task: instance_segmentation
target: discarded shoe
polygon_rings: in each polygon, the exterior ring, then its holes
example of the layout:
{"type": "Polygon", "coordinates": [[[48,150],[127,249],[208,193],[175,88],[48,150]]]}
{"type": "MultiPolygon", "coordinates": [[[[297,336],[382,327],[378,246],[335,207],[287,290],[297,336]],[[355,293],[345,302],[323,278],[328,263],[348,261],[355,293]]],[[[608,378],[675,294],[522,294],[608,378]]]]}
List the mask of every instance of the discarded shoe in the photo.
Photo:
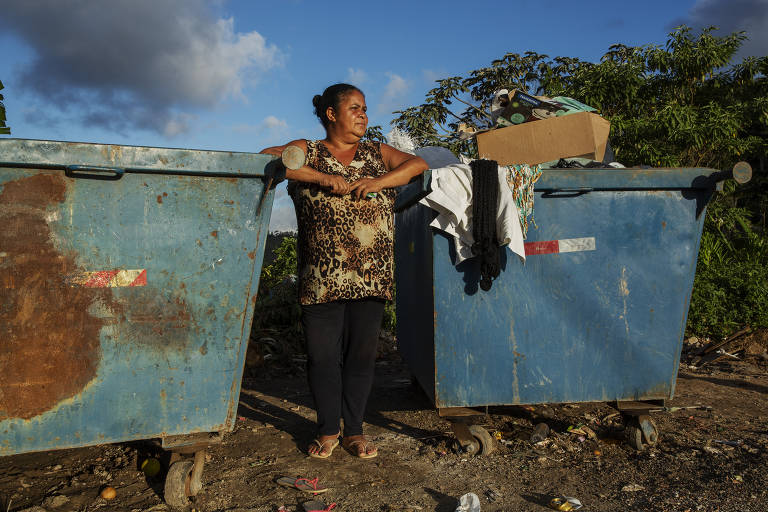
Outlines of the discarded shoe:
{"type": "Polygon", "coordinates": [[[315,494],[319,494],[328,491],[328,487],[321,486],[318,482],[318,478],[310,479],[305,478],[281,477],[276,480],[279,485],[296,489],[305,492],[315,494]]]}

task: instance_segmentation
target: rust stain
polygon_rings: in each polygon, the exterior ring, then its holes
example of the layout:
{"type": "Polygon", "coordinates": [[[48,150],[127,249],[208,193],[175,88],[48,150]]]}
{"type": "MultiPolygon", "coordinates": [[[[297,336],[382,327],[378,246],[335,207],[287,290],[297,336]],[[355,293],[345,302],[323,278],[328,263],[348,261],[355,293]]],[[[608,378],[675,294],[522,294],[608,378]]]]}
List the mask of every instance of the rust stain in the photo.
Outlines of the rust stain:
{"type": "Polygon", "coordinates": [[[132,348],[139,346],[162,353],[170,351],[181,351],[186,350],[193,339],[193,334],[199,330],[197,323],[189,312],[189,307],[183,299],[177,296],[168,298],[152,289],[136,289],[133,293],[130,306],[125,310],[126,316],[116,327],[120,331],[114,340],[132,348]]]}
{"type": "Polygon", "coordinates": [[[218,236],[218,231],[216,230],[212,231],[211,230],[210,234],[212,237],[217,238],[218,236]]]}
{"type": "Polygon", "coordinates": [[[163,195],[157,195],[157,199],[156,199],[158,204],[162,204],[163,203],[162,196],[163,195]]]}
{"type": "Polygon", "coordinates": [[[254,249],[255,250],[251,251],[247,254],[250,259],[253,260],[255,259],[256,250],[254,249]]]}
{"type": "Polygon", "coordinates": [[[54,245],[46,217],[48,207],[64,202],[67,190],[65,178],[56,173],[40,174],[6,183],[0,191],[0,246],[7,255],[0,264],[0,289],[3,295],[0,309],[0,420],[11,417],[29,419],[53,408],[56,404],[81,392],[95,376],[100,358],[100,331],[108,320],[92,316],[89,312],[91,304],[98,303],[114,311],[121,309],[112,300],[111,292],[107,289],[64,286],[62,277],[80,270],[74,260],[74,256],[59,253],[54,245]]]}

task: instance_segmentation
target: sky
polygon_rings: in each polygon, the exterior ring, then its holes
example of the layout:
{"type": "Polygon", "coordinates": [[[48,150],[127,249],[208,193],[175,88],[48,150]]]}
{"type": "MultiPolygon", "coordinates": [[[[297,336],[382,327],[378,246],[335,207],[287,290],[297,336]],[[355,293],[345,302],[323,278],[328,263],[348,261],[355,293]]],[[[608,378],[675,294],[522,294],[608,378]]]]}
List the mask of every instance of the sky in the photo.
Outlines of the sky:
{"type": "MultiPolygon", "coordinates": [[[[386,134],[396,110],[420,104],[437,79],[463,75],[511,52],[533,51],[551,56],[568,56],[596,62],[615,43],[632,45],[664,44],[673,27],[683,24],[696,28],[718,26],[722,35],[743,29],[749,38],[737,57],[768,55],[768,0],[648,0],[641,2],[590,0],[511,1],[393,0],[388,2],[281,0],[4,0],[0,5],[0,74],[11,137],[17,138],[251,152],[299,138],[318,139],[325,135],[311,107],[311,98],[333,83],[346,82],[360,87],[366,95],[371,125],[381,125],[386,134]]],[[[274,230],[295,229],[294,210],[282,184],[278,188],[269,229],[274,230]]]]}

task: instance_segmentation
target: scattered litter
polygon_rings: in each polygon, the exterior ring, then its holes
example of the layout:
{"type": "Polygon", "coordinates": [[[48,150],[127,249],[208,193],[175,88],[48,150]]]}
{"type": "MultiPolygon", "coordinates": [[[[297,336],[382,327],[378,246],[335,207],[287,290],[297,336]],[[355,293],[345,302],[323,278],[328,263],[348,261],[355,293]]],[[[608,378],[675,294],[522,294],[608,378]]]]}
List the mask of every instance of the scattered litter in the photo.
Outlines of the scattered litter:
{"type": "Polygon", "coordinates": [[[490,488],[485,490],[483,494],[489,502],[494,502],[503,496],[503,495],[498,489],[492,488],[490,488]]]}
{"type": "Polygon", "coordinates": [[[626,485],[620,490],[623,492],[636,492],[641,491],[645,489],[644,487],[638,484],[634,483],[626,485]]]}
{"type": "Polygon", "coordinates": [[[743,443],[742,441],[736,441],[718,440],[714,440],[711,442],[715,443],[733,447],[740,447],[744,444],[743,443]]]}
{"type": "Polygon", "coordinates": [[[116,490],[114,487],[109,486],[105,487],[104,487],[100,494],[101,498],[105,499],[106,500],[111,500],[115,498],[116,496],[116,490]]]}
{"type": "Polygon", "coordinates": [[[141,469],[147,477],[154,477],[160,472],[161,468],[161,463],[155,458],[151,457],[144,460],[141,465],[141,469]]]}
{"type": "Polygon", "coordinates": [[[541,442],[545,440],[549,436],[550,430],[549,426],[545,423],[538,423],[534,428],[532,433],[530,437],[530,441],[533,445],[541,442]]]}
{"type": "Polygon", "coordinates": [[[408,504],[396,505],[388,504],[388,512],[418,512],[424,509],[423,507],[413,504],[408,504]]]}
{"type": "Polygon", "coordinates": [[[459,499],[459,503],[454,512],[481,512],[480,501],[477,495],[473,493],[469,493],[462,495],[459,499]]]}
{"type": "Polygon", "coordinates": [[[313,479],[288,477],[279,477],[276,481],[279,485],[296,489],[304,492],[308,492],[314,494],[318,494],[326,492],[329,488],[323,486],[318,483],[318,478],[313,479]]]}
{"type": "Polygon", "coordinates": [[[583,506],[579,499],[574,497],[560,496],[552,499],[549,503],[550,508],[561,511],[572,511],[580,509],[583,506]]]}
{"type": "MultiPolygon", "coordinates": [[[[585,441],[586,437],[587,438],[595,440],[598,439],[596,433],[590,428],[584,425],[580,425],[577,427],[570,426],[568,429],[568,433],[583,437],[585,441]]],[[[583,440],[580,441],[583,442],[583,440]]]]}

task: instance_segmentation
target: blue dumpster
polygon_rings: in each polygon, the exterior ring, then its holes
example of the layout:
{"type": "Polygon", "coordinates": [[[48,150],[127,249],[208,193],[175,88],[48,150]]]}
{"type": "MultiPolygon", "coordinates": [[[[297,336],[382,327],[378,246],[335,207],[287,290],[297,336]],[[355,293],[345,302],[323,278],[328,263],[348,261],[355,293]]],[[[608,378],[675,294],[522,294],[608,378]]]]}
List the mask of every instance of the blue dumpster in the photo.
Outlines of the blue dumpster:
{"type": "MultiPolygon", "coordinates": [[[[219,433],[233,429],[273,196],[265,183],[273,157],[256,154],[26,140],[0,139],[0,427],[0,455],[162,437],[165,448],[186,447],[196,453],[219,433]]],[[[193,466],[191,461],[174,470],[182,490],[193,466]]],[[[198,485],[203,457],[196,457],[196,481],[198,485]]]]}
{"type": "Polygon", "coordinates": [[[508,249],[502,249],[502,272],[488,293],[478,289],[479,265],[473,258],[455,267],[452,262],[453,243],[449,236],[428,226],[436,213],[421,204],[404,207],[416,194],[429,192],[429,174],[403,191],[396,220],[397,333],[400,352],[423,389],[438,409],[499,405],[608,401],[619,403],[670,399],[673,395],[706,205],[721,174],[709,169],[545,169],[535,188],[534,219],[527,232],[525,265],[508,249]]]}

